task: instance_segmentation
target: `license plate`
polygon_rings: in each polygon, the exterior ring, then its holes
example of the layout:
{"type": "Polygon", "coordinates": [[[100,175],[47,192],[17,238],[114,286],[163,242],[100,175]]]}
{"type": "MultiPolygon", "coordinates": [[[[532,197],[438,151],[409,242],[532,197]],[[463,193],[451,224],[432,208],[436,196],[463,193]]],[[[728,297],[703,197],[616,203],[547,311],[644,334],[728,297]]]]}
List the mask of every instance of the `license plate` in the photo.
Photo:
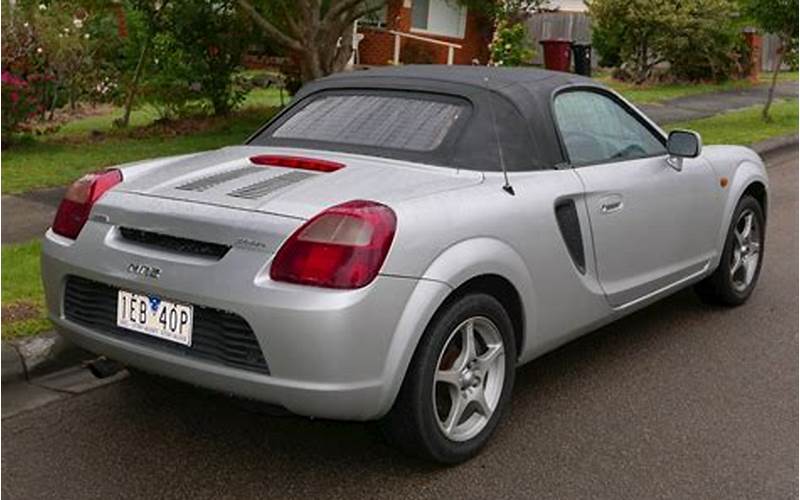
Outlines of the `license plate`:
{"type": "Polygon", "coordinates": [[[174,303],[156,296],[151,296],[120,290],[118,294],[117,319],[117,325],[123,328],[189,346],[192,339],[193,309],[191,305],[174,303]]]}

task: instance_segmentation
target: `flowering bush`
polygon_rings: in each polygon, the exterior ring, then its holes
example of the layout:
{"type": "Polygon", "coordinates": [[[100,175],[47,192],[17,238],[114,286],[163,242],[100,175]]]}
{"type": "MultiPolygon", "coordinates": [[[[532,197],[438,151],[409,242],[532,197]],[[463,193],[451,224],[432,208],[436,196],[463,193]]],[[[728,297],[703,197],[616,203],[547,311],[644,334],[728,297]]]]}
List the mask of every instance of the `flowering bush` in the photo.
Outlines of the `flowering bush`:
{"type": "Polygon", "coordinates": [[[32,87],[22,78],[4,70],[2,73],[2,131],[3,139],[6,143],[12,138],[14,133],[20,132],[25,121],[37,113],[40,105],[31,91],[32,87]]]}
{"type": "Polygon", "coordinates": [[[109,91],[115,90],[113,65],[105,63],[108,55],[120,45],[113,23],[107,22],[111,14],[99,6],[96,12],[91,12],[80,6],[84,3],[71,0],[53,0],[47,3],[17,2],[13,8],[13,15],[3,15],[2,20],[3,117],[3,133],[13,133],[30,127],[32,119],[45,120],[52,119],[55,110],[69,104],[73,107],[78,100],[88,97],[92,99],[110,99],[109,91]]]}
{"type": "Polygon", "coordinates": [[[492,42],[490,46],[491,59],[494,64],[500,66],[517,66],[526,64],[530,64],[534,54],[527,31],[524,24],[520,22],[512,23],[505,21],[501,21],[498,25],[492,42]]]}

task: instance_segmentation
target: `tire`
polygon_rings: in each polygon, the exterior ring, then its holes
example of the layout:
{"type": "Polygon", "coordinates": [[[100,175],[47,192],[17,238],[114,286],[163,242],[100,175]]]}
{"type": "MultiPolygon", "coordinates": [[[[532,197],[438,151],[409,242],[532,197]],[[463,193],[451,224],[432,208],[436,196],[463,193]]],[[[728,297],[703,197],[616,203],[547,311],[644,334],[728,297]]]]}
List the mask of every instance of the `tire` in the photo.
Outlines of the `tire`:
{"type": "Polygon", "coordinates": [[[408,368],[402,387],[390,412],[381,422],[381,428],[390,442],[406,452],[424,459],[446,464],[458,464],[475,456],[488,441],[508,408],[514,380],[517,355],[512,323],[503,306],[492,296],[481,293],[469,293],[448,304],[436,314],[424,333],[408,368]],[[466,356],[464,346],[470,330],[473,334],[474,356],[466,356]],[[453,418],[458,412],[453,410],[463,408],[462,418],[453,418]]]}
{"type": "Polygon", "coordinates": [[[756,286],[759,277],[764,255],[765,217],[760,203],[750,195],[746,195],[741,198],[734,211],[719,264],[715,272],[696,285],[694,290],[705,303],[728,306],[738,306],[747,301],[756,286]],[[751,228],[748,237],[743,238],[748,216],[751,216],[751,228]]]}

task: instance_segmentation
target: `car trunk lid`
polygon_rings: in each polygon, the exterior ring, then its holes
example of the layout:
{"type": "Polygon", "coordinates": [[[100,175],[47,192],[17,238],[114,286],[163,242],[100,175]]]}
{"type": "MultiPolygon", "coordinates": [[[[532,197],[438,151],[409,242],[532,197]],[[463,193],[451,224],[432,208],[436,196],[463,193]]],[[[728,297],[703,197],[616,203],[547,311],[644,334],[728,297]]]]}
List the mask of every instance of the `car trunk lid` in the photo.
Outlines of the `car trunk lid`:
{"type": "Polygon", "coordinates": [[[144,196],[307,219],[325,208],[353,199],[367,199],[390,203],[474,185],[483,181],[483,175],[478,172],[428,166],[376,157],[298,149],[245,146],[236,146],[205,153],[156,162],[155,166],[145,163],[124,169],[125,180],[118,191],[144,196]],[[276,162],[295,166],[259,165],[250,160],[261,155],[276,155],[292,158],[303,158],[341,164],[341,168],[329,172],[310,170],[305,166],[290,162],[276,162]]]}

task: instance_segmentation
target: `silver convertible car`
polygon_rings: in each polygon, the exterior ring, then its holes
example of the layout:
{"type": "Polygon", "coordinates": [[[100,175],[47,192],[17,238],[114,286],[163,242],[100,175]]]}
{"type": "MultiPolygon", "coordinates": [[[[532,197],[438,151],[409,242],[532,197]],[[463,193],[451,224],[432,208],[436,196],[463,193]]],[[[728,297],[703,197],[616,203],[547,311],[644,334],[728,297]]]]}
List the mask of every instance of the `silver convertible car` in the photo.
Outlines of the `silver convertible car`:
{"type": "Polygon", "coordinates": [[[49,315],[62,334],[87,349],[142,370],[280,407],[298,415],[347,420],[379,420],[389,439],[403,449],[442,463],[456,463],[474,456],[488,440],[508,408],[517,367],[565,343],[692,284],[703,300],[733,307],[747,300],[757,281],[763,256],[768,192],[767,174],[760,158],[746,147],[702,146],[699,135],[685,130],[666,133],[619,95],[589,79],[542,70],[467,67],[411,66],[346,73],[306,85],[286,108],[242,145],[202,153],[141,162],[87,175],[70,186],[45,239],[42,265],[49,315]]]}

